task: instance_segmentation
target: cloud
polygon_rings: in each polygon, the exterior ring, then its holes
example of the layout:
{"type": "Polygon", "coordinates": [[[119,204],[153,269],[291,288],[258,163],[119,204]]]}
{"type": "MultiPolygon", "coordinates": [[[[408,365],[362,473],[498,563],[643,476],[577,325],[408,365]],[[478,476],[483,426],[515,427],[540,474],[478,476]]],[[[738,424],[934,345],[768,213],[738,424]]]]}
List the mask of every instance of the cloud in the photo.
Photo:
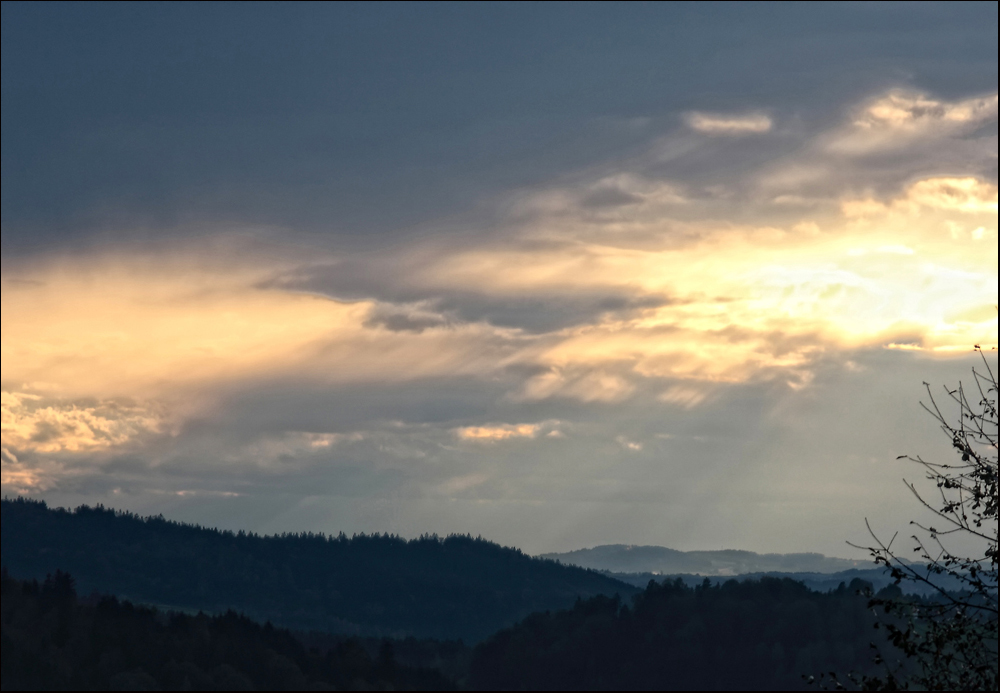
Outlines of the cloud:
{"type": "MultiPolygon", "coordinates": [[[[212,411],[231,389],[252,389],[256,383],[312,383],[324,387],[391,388],[463,377],[508,402],[622,403],[642,392],[645,380],[681,380],[690,391],[657,384],[661,405],[693,407],[700,383],[736,383],[772,378],[798,383],[815,359],[829,349],[884,343],[901,318],[930,346],[946,348],[968,341],[989,342],[989,324],[950,324],[942,316],[990,303],[996,264],[980,248],[954,242],[956,236],[981,245],[995,235],[996,185],[977,176],[922,177],[894,198],[844,198],[842,206],[770,218],[753,185],[740,188],[738,176],[723,191],[679,184],[633,162],[523,197],[538,202],[512,211],[505,230],[449,243],[433,237],[376,253],[355,255],[316,247],[307,254],[270,246],[260,253],[238,236],[209,248],[188,243],[146,254],[141,248],[5,269],[2,318],[3,372],[8,383],[54,382],[62,400],[131,398],[163,407],[165,420],[184,421],[212,411]]],[[[20,425],[19,443],[79,448],[125,445],[135,433],[121,434],[97,414],[56,409],[20,425]]],[[[429,410],[423,399],[406,408],[388,396],[373,399],[366,413],[429,410]]],[[[956,121],[977,117],[981,109],[954,106],[933,117],[956,121]]],[[[872,117],[890,123],[896,120],[877,108],[872,117]]],[[[756,170],[738,174],[753,181],[756,170]]]]}
{"type": "Polygon", "coordinates": [[[963,125],[980,122],[997,116],[998,102],[998,95],[949,103],[933,99],[924,94],[913,92],[894,91],[868,105],[854,123],[857,128],[870,129],[922,130],[949,124],[963,125]]]}
{"type": "Polygon", "coordinates": [[[919,92],[896,90],[875,99],[862,107],[849,127],[838,132],[827,143],[828,151],[851,155],[864,155],[906,146],[915,141],[936,139],[969,132],[998,117],[998,94],[952,102],[943,101],[919,92]]]}
{"type": "Polygon", "coordinates": [[[616,441],[622,448],[630,452],[641,452],[644,448],[643,444],[631,441],[623,436],[619,436],[616,441]]]}
{"type": "MultiPolygon", "coordinates": [[[[903,310],[909,323],[923,326],[932,344],[948,346],[973,337],[977,328],[942,328],[941,313],[988,303],[993,266],[980,249],[953,243],[954,227],[942,236],[939,225],[967,216],[964,235],[980,244],[995,232],[996,186],[975,176],[923,178],[894,199],[846,198],[839,208],[811,210],[808,217],[768,218],[753,186],[722,191],[681,187],[638,167],[634,172],[604,172],[527,197],[548,201],[527,215],[516,209],[505,231],[450,244],[434,237],[372,254],[352,255],[314,247],[308,254],[269,247],[259,254],[237,237],[214,249],[188,244],[144,254],[141,248],[6,269],[4,279],[18,282],[3,293],[3,368],[9,382],[56,382],[63,398],[94,397],[103,402],[125,397],[160,403],[179,421],[215,407],[220,393],[255,382],[314,382],[325,386],[401,384],[452,377],[504,384],[508,401],[624,402],[639,390],[638,381],[661,378],[708,382],[740,382],[803,369],[826,349],[881,341],[903,310]],[[950,289],[933,277],[946,276],[925,266],[929,257],[961,271],[950,289]],[[930,284],[940,289],[938,300],[910,306],[930,284]],[[629,195],[595,204],[593,195],[611,191],[629,195]],[[225,262],[207,260],[226,248],[240,250],[225,262]],[[503,380],[514,366],[527,375],[521,381],[503,380]]],[[[64,423],[53,419],[51,435],[58,436],[64,423]]]]}
{"type": "Polygon", "coordinates": [[[21,493],[44,491],[46,486],[43,480],[37,469],[28,468],[22,465],[11,465],[5,464],[0,475],[0,484],[5,488],[9,488],[21,493]]]}
{"type": "Polygon", "coordinates": [[[444,495],[451,496],[465,492],[475,488],[487,482],[491,478],[486,474],[481,473],[469,475],[461,476],[450,479],[441,485],[440,490],[444,495]]]}
{"type": "Polygon", "coordinates": [[[998,214],[998,189],[996,185],[970,177],[965,178],[934,178],[916,182],[907,192],[908,201],[928,208],[969,213],[987,213],[998,214]]]}
{"type": "Polygon", "coordinates": [[[494,442],[520,438],[534,439],[544,427],[540,424],[519,424],[515,425],[505,424],[493,424],[495,425],[476,426],[460,428],[455,431],[456,436],[464,441],[483,442],[494,442]]]}
{"type": "Polygon", "coordinates": [[[200,497],[215,498],[237,498],[242,497],[243,494],[232,492],[213,491],[201,490],[182,490],[174,492],[173,494],[181,498],[196,498],[200,497]]]}
{"type": "Polygon", "coordinates": [[[768,116],[763,114],[727,115],[692,112],[686,116],[685,120],[689,127],[701,133],[713,135],[736,136],[767,133],[771,131],[774,125],[772,119],[768,116]]]}
{"type": "MultiPolygon", "coordinates": [[[[622,376],[606,370],[589,368],[585,366],[583,368],[555,369],[535,376],[526,381],[521,391],[512,397],[516,400],[545,400],[553,398],[569,398],[588,403],[600,402],[611,403],[624,401],[635,392],[635,386],[622,376]]],[[[558,359],[564,362],[568,359],[558,359]]]]}
{"type": "Polygon", "coordinates": [[[421,333],[440,329],[453,330],[475,323],[539,334],[592,323],[606,316],[624,316],[671,303],[671,297],[660,292],[637,294],[634,287],[609,285],[581,286],[578,281],[562,282],[558,265],[571,269],[574,251],[585,256],[585,249],[573,250],[562,242],[546,243],[543,249],[530,240],[523,245],[508,241],[501,247],[457,247],[429,253],[427,248],[409,247],[356,266],[353,271],[334,263],[304,264],[287,273],[279,273],[257,288],[264,291],[307,293],[370,307],[363,325],[395,332],[421,333]],[[544,256],[547,267],[534,262],[522,268],[501,266],[507,258],[521,259],[534,253],[544,256]],[[534,282],[524,275],[534,266],[539,269],[534,282]]]}
{"type": "Polygon", "coordinates": [[[585,208],[599,209],[624,207],[643,203],[643,198],[641,196],[616,187],[604,187],[596,190],[583,198],[580,204],[585,208]]]}
{"type": "MultiPolygon", "coordinates": [[[[929,211],[981,216],[983,220],[988,220],[997,214],[998,188],[996,184],[973,177],[936,177],[920,180],[909,185],[902,195],[890,200],[882,201],[872,197],[845,199],[841,204],[844,215],[850,218],[883,217],[887,215],[906,216],[917,219],[929,211]]],[[[950,217],[945,222],[949,227],[961,226],[950,217]]]]}
{"type": "Polygon", "coordinates": [[[68,476],[65,469],[58,465],[44,459],[22,460],[10,450],[3,448],[0,452],[0,487],[18,494],[37,493],[53,487],[68,476]]]}
{"type": "Polygon", "coordinates": [[[74,453],[103,451],[118,447],[148,434],[161,433],[163,426],[162,413],[155,408],[126,402],[85,400],[81,401],[64,401],[22,393],[4,391],[2,402],[2,443],[6,448],[41,453],[74,453]]]}
{"type": "Polygon", "coordinates": [[[275,268],[262,266],[260,258],[244,259],[241,266],[203,266],[195,251],[183,247],[149,256],[133,253],[72,260],[19,270],[49,277],[41,286],[2,292],[3,377],[10,382],[56,382],[65,397],[130,397],[158,401],[178,396],[196,409],[200,394],[231,383],[275,377],[310,377],[326,382],[396,382],[436,375],[470,373],[502,360],[496,332],[481,325],[461,325],[449,330],[374,330],[380,323],[413,328],[412,322],[401,325],[381,313],[374,300],[346,302],[292,290],[258,286],[275,268]]]}
{"type": "Polygon", "coordinates": [[[423,309],[419,306],[400,306],[389,304],[382,304],[373,307],[368,317],[364,323],[364,327],[373,328],[380,327],[392,332],[410,332],[418,334],[430,329],[445,328],[450,324],[447,317],[439,313],[423,309]]]}
{"type": "Polygon", "coordinates": [[[484,322],[497,327],[521,329],[529,333],[543,334],[596,323],[603,319],[624,318],[670,304],[671,299],[661,294],[638,295],[625,289],[614,287],[581,287],[575,291],[554,287],[549,291],[534,291],[524,295],[494,295],[457,292],[436,302],[437,308],[454,317],[456,322],[484,322]]]}
{"type": "Polygon", "coordinates": [[[663,402],[681,407],[685,409],[693,409],[703,404],[710,394],[704,389],[692,386],[676,385],[671,387],[657,398],[663,402]]]}
{"type": "MultiPolygon", "coordinates": [[[[652,179],[633,173],[620,173],[603,178],[588,186],[581,191],[563,190],[548,194],[551,198],[546,211],[553,213],[560,211],[560,203],[565,213],[572,210],[597,212],[595,219],[607,222],[615,219],[617,214],[624,214],[629,217],[646,212],[661,211],[687,204],[690,200],[679,185],[673,182],[652,179]]],[[[544,203],[538,208],[546,209],[544,203]]],[[[541,196],[543,201],[548,196],[541,196]]]]}
{"type": "Polygon", "coordinates": [[[274,471],[283,469],[287,470],[311,464],[316,458],[325,458],[332,454],[342,453],[349,448],[365,442],[373,435],[369,432],[357,431],[346,433],[324,433],[290,431],[266,432],[242,436],[242,440],[228,441],[223,458],[262,470],[274,471]]]}

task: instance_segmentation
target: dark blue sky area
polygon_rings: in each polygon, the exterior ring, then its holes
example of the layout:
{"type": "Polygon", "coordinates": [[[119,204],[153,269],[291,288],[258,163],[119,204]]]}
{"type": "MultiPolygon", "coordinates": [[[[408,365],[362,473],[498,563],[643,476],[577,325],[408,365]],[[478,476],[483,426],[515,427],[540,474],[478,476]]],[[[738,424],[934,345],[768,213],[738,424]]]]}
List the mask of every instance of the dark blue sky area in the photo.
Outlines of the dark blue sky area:
{"type": "Polygon", "coordinates": [[[911,85],[947,97],[997,88],[997,3],[377,3],[2,3],[2,239],[4,253],[56,245],[104,230],[116,238],[140,228],[175,229],[200,223],[263,225],[373,240],[403,233],[423,221],[455,214],[484,199],[616,157],[672,124],[684,110],[782,108],[816,127],[835,119],[845,101],[889,86],[911,85]]]}

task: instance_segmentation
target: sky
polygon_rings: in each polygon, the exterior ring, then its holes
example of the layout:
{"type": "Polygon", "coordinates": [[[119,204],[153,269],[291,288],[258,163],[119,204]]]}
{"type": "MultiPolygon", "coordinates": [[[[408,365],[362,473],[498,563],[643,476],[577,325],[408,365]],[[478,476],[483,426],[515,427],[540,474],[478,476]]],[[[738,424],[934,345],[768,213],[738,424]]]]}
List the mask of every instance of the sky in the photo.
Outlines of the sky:
{"type": "Polygon", "coordinates": [[[0,169],[0,346],[2,350],[2,492],[69,506],[96,503],[210,526],[267,533],[293,531],[473,534],[537,554],[614,543],[864,557],[844,542],[866,542],[865,519],[886,536],[920,516],[903,480],[921,477],[900,455],[949,458],[949,443],[919,405],[973,375],[976,346],[998,343],[997,2],[621,3],[4,3],[2,7],[0,169]]]}

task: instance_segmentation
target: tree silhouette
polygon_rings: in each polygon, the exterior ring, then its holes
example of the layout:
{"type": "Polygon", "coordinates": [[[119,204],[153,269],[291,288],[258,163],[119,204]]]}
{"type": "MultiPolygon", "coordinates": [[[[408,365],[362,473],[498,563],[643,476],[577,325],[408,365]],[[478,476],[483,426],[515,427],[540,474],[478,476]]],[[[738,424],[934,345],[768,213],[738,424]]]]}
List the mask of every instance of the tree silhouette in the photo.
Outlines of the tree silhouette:
{"type": "MultiPolygon", "coordinates": [[[[973,370],[974,386],[970,391],[961,385],[955,390],[946,389],[947,401],[958,408],[956,419],[948,419],[928,385],[929,404],[923,405],[949,437],[961,462],[949,464],[931,463],[919,457],[902,456],[918,465],[937,490],[933,500],[908,481],[907,485],[920,504],[934,514],[935,524],[929,526],[914,521],[913,550],[920,557],[918,562],[904,561],[892,541],[884,542],[868,527],[876,545],[868,548],[876,563],[888,568],[896,582],[920,583],[933,589],[936,595],[931,600],[913,600],[900,595],[871,597],[870,604],[891,617],[883,626],[888,632],[890,642],[902,653],[903,659],[891,664],[878,655],[876,661],[884,666],[884,675],[850,679],[863,690],[904,690],[913,687],[926,690],[997,690],[998,651],[997,492],[998,457],[997,374],[981,346],[975,349],[983,359],[984,371],[973,370]],[[960,589],[944,589],[943,580],[960,584],[960,589]]],[[[843,689],[835,675],[830,675],[834,686],[843,689]]]]}

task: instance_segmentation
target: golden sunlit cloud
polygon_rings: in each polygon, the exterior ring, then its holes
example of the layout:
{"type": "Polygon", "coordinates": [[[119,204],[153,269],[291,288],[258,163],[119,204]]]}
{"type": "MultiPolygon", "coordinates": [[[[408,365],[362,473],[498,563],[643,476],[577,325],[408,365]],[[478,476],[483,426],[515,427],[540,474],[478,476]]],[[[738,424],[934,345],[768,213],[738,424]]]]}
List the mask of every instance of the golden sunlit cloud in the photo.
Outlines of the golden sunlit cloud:
{"type": "Polygon", "coordinates": [[[768,133],[773,127],[773,120],[765,114],[753,114],[734,116],[694,112],[687,115],[686,122],[691,128],[702,133],[714,135],[739,135],[768,133]]]}
{"type": "Polygon", "coordinates": [[[908,190],[908,199],[913,203],[936,209],[957,211],[967,213],[998,214],[998,186],[973,178],[935,178],[918,182],[908,190]]]}
{"type": "Polygon", "coordinates": [[[64,402],[47,400],[39,395],[3,391],[1,408],[2,430],[0,437],[4,446],[18,450],[46,453],[102,451],[117,447],[148,433],[160,433],[163,421],[155,410],[134,405],[115,402],[64,402]]]}
{"type": "Polygon", "coordinates": [[[3,288],[3,366],[5,382],[54,382],[81,394],[115,396],[160,392],[188,382],[235,379],[281,369],[283,365],[304,357],[322,335],[334,335],[356,327],[366,313],[368,306],[341,304],[315,297],[253,290],[254,272],[243,269],[186,267],[183,255],[155,264],[153,259],[134,256],[101,258],[97,261],[68,262],[36,273],[37,280],[3,288]]]}
{"type": "MultiPolygon", "coordinates": [[[[559,339],[542,342],[530,349],[531,360],[557,369],[531,379],[524,394],[537,399],[563,392],[584,400],[613,400],[627,397],[632,387],[618,375],[596,375],[609,364],[631,364],[635,372],[648,376],[740,381],[772,368],[798,368],[824,349],[886,344],[904,327],[932,348],[995,342],[996,315],[976,324],[950,322],[949,315],[996,304],[996,255],[988,249],[996,240],[995,187],[970,179],[933,179],[915,183],[901,201],[844,203],[844,214],[797,224],[790,228],[688,224],[689,240],[679,248],[626,248],[594,240],[520,249],[503,248],[470,250],[441,259],[432,269],[435,280],[462,287],[489,286],[493,292],[514,296],[543,292],[567,296],[600,290],[669,296],[672,300],[627,316],[614,316],[559,333],[559,339]],[[959,243],[953,237],[956,222],[977,229],[959,243]],[[581,368],[589,375],[577,382],[581,368]]],[[[649,223],[650,234],[658,232],[656,222],[649,223]]]]}
{"type": "Polygon", "coordinates": [[[309,434],[311,433],[298,434],[307,442],[309,447],[313,449],[327,449],[344,442],[357,442],[364,439],[364,434],[359,432],[355,432],[348,434],[309,434]]]}
{"type": "Polygon", "coordinates": [[[65,476],[64,471],[50,461],[43,460],[36,460],[29,463],[19,460],[17,456],[7,448],[3,448],[0,452],[0,485],[17,493],[27,493],[46,490],[51,487],[58,478],[65,476]]]}
{"type": "Polygon", "coordinates": [[[996,215],[998,210],[998,189],[996,185],[971,177],[964,178],[931,178],[918,181],[910,186],[903,197],[887,202],[880,201],[872,198],[846,200],[842,202],[843,213],[848,217],[867,217],[895,212],[918,216],[922,208],[955,212],[966,214],[996,215]]]}
{"type": "Polygon", "coordinates": [[[859,127],[868,129],[885,128],[908,129],[920,129],[940,123],[955,123],[962,124],[981,121],[998,114],[998,95],[950,103],[935,100],[923,94],[894,91],[870,104],[855,123],[859,127]]]}
{"type": "Polygon", "coordinates": [[[849,128],[836,133],[826,145],[830,151],[845,154],[860,155],[903,146],[920,139],[945,137],[966,131],[998,116],[998,94],[953,102],[940,101],[922,93],[897,90],[876,99],[865,106],[859,113],[849,128]]]}
{"type": "Polygon", "coordinates": [[[454,432],[461,440],[480,442],[495,442],[518,438],[535,438],[544,427],[540,424],[520,424],[516,425],[499,424],[493,425],[459,428],[454,432]]]}
{"type": "Polygon", "coordinates": [[[247,266],[199,267],[196,254],[182,248],[172,256],[161,253],[155,258],[130,254],[62,261],[23,272],[31,278],[4,276],[0,345],[3,376],[3,445],[14,451],[32,450],[46,453],[98,451],[120,446],[143,434],[161,432],[201,410],[211,410],[221,391],[244,382],[272,378],[303,378],[315,383],[398,382],[430,376],[480,374],[495,367],[505,356],[490,345],[491,330],[475,325],[413,333],[393,331],[368,324],[375,302],[342,303],[325,297],[257,287],[275,271],[250,261],[247,266]],[[148,403],[143,405],[120,405],[121,398],[148,403]]]}
{"type": "Polygon", "coordinates": [[[259,265],[239,268],[183,268],[191,256],[183,250],[174,257],[146,258],[130,254],[62,263],[28,272],[35,280],[6,286],[2,295],[2,363],[5,383],[51,383],[65,396],[158,398],[180,390],[196,391],[210,385],[278,375],[305,375],[331,382],[403,380],[444,373],[476,372],[491,356],[472,353],[484,347],[477,326],[429,331],[419,334],[398,332],[368,325],[375,301],[338,302],[325,297],[257,286],[274,271],[259,265]]]}
{"type": "Polygon", "coordinates": [[[11,461],[4,455],[2,469],[0,469],[0,483],[5,488],[9,488],[19,493],[26,493],[45,490],[45,486],[37,469],[31,468],[11,461]]]}

